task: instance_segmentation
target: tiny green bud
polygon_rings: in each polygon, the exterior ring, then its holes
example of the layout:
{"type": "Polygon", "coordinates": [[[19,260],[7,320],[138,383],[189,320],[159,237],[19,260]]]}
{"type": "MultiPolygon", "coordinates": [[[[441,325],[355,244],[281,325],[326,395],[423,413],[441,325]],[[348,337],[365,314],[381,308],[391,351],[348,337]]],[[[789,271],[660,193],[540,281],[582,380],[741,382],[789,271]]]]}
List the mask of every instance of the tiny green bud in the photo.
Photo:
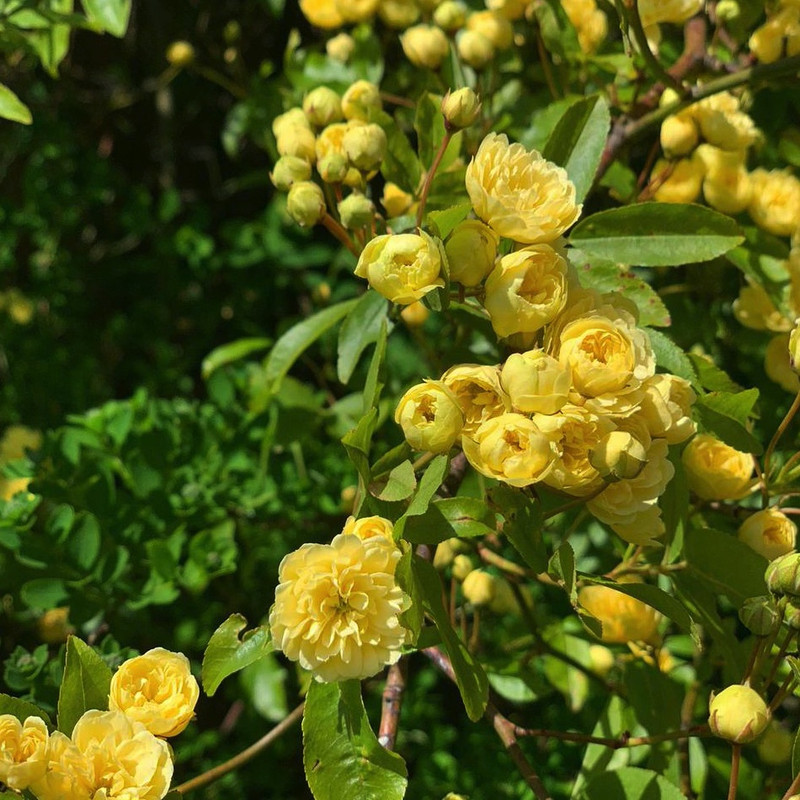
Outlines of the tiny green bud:
{"type": "Polygon", "coordinates": [[[452,128],[460,129],[469,127],[477,120],[481,109],[481,103],[476,93],[470,87],[465,87],[453,92],[448,91],[441,103],[441,109],[447,124],[452,128]]]}
{"type": "Polygon", "coordinates": [[[373,204],[364,194],[352,193],[342,200],[338,205],[338,211],[342,224],[349,230],[353,230],[361,228],[368,224],[372,220],[374,213],[374,208],[373,204]]]}
{"type": "Polygon", "coordinates": [[[279,191],[288,192],[293,184],[300,181],[308,181],[311,176],[311,166],[307,160],[294,156],[283,156],[278,159],[270,176],[271,181],[279,191]]]}
{"type": "Polygon", "coordinates": [[[363,172],[370,172],[379,168],[387,149],[387,138],[385,133],[379,125],[372,123],[347,130],[342,140],[343,148],[350,162],[358,169],[363,172]]]}
{"type": "Polygon", "coordinates": [[[800,554],[793,552],[782,556],[770,562],[765,573],[765,580],[771,593],[775,595],[781,595],[785,594],[794,595],[800,594],[800,554]]]}
{"type": "Polygon", "coordinates": [[[748,686],[734,685],[728,687],[716,695],[712,694],[709,710],[708,724],[715,735],[734,743],[741,744],[753,741],[764,731],[771,719],[766,703],[758,693],[748,686]]]}
{"type": "Polygon", "coordinates": [[[737,0],[721,0],[717,3],[716,10],[716,16],[719,21],[724,22],[729,22],[738,19],[741,14],[741,8],[737,0]]]}
{"type": "Polygon", "coordinates": [[[310,181],[302,181],[293,184],[289,191],[287,201],[287,210],[290,216],[300,225],[304,227],[312,227],[321,220],[326,210],[325,199],[322,190],[317,184],[310,181]]]}
{"type": "Polygon", "coordinates": [[[739,618],[748,629],[757,636],[766,636],[774,632],[780,624],[780,616],[774,599],[768,596],[760,596],[746,599],[739,611],[739,618]]]}
{"type": "Polygon", "coordinates": [[[800,606],[797,605],[790,600],[786,604],[784,609],[783,620],[786,625],[793,630],[800,630],[800,606]]]}
{"type": "Polygon", "coordinates": [[[336,92],[326,86],[320,86],[308,93],[303,102],[303,109],[309,121],[317,127],[322,128],[343,118],[340,97],[336,92]]]}

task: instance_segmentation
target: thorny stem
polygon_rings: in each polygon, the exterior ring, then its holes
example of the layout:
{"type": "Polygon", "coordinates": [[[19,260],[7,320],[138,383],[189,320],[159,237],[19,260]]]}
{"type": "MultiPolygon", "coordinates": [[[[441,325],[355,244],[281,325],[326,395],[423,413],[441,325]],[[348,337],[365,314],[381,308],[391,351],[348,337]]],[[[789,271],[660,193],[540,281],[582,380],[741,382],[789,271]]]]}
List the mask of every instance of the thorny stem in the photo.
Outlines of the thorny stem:
{"type": "Polygon", "coordinates": [[[345,228],[333,217],[326,210],[321,219],[322,225],[336,238],[353,254],[357,257],[360,255],[360,251],[348,234],[345,228]]]}
{"type": "Polygon", "coordinates": [[[416,220],[416,228],[421,228],[422,222],[429,193],[437,170],[450,143],[454,131],[446,129],[444,137],[435,156],[432,164],[426,175],[420,196],[416,220]]]}
{"type": "Polygon", "coordinates": [[[405,658],[401,658],[398,662],[390,666],[382,696],[382,709],[377,741],[387,750],[393,750],[395,745],[406,680],[406,665],[405,658]]]}
{"type": "MultiPolygon", "coordinates": [[[[550,796],[538,776],[520,748],[515,731],[516,726],[500,713],[490,699],[487,703],[484,715],[492,724],[495,730],[528,786],[532,789],[538,800],[551,800],[550,796]]],[[[445,675],[452,681],[457,681],[450,660],[442,651],[435,647],[431,647],[422,651],[434,664],[445,675]]]]}
{"type": "Polygon", "coordinates": [[[636,0],[625,0],[624,4],[628,25],[632,31],[638,48],[647,65],[656,79],[663,84],[683,93],[683,87],[679,80],[669,73],[651,50],[640,16],[636,0]]]}
{"type": "Polygon", "coordinates": [[[184,794],[206,785],[218,779],[241,766],[250,760],[263,750],[290,728],[302,717],[305,703],[301,703],[283,720],[276,725],[264,736],[249,747],[227,761],[176,787],[175,791],[184,794]]]}
{"type": "Polygon", "coordinates": [[[732,744],[731,770],[729,788],[727,799],[732,800],[736,799],[738,783],[741,748],[741,744],[732,744]]]}

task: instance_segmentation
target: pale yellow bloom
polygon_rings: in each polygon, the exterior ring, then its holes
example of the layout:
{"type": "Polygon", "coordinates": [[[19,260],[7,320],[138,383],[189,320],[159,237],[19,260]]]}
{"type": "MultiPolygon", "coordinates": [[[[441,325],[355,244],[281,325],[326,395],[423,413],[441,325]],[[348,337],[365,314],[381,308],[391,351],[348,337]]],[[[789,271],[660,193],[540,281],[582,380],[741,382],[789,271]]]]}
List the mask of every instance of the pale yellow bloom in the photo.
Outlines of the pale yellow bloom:
{"type": "Polygon", "coordinates": [[[750,283],[740,289],[739,295],[733,304],[733,309],[736,319],[743,325],[754,330],[780,332],[785,332],[791,330],[792,324],[775,306],[768,294],[760,284],[750,283]]]}
{"type": "Polygon", "coordinates": [[[619,480],[627,480],[635,478],[643,469],[647,460],[647,449],[630,431],[616,430],[608,434],[592,451],[590,455],[590,462],[604,479],[611,482],[619,480]]]}
{"type": "Polygon", "coordinates": [[[336,7],[340,15],[346,23],[350,23],[355,24],[368,21],[376,12],[381,0],[335,0],[336,7]]]}
{"type": "Polygon", "coordinates": [[[780,386],[786,391],[793,393],[800,391],[800,378],[793,368],[790,356],[789,346],[790,336],[788,332],[773,337],[767,345],[765,352],[764,368],[768,378],[780,386]]]}
{"type": "Polygon", "coordinates": [[[496,580],[492,575],[484,570],[477,569],[472,571],[465,577],[462,585],[462,589],[465,599],[474,606],[482,606],[491,604],[494,599],[496,592],[496,580]]]}
{"type": "Polygon", "coordinates": [[[662,617],[656,610],[635,598],[609,587],[601,585],[589,585],[582,588],[578,595],[578,604],[602,623],[602,637],[603,642],[624,644],[630,641],[642,641],[653,644],[659,643],[658,627],[662,617]]]}
{"type": "Polygon", "coordinates": [[[657,374],[644,381],[643,388],[645,393],[640,406],[640,416],[644,421],[651,436],[665,438],[669,444],[676,444],[684,441],[696,432],[696,426],[691,417],[691,408],[696,400],[696,395],[688,381],[672,374],[657,374]]]}
{"type": "Polygon", "coordinates": [[[699,140],[699,133],[697,125],[692,115],[684,112],[670,116],[662,123],[660,131],[660,142],[665,153],[671,157],[688,155],[697,145],[699,140]]]}
{"type": "Polygon", "coordinates": [[[297,125],[282,129],[276,140],[277,152],[282,156],[292,156],[304,159],[312,163],[315,159],[315,151],[316,139],[312,130],[308,127],[301,125],[297,125]]]}
{"type": "Polygon", "coordinates": [[[556,239],[579,218],[582,207],[576,203],[575,185],[570,181],[565,170],[546,160],[536,151],[528,151],[520,143],[510,144],[506,136],[490,133],[482,142],[477,153],[467,168],[466,187],[476,214],[500,235],[527,244],[550,242],[556,239]]]}
{"type": "Polygon", "coordinates": [[[638,0],[638,9],[643,26],[647,27],[660,23],[681,23],[693,16],[701,10],[704,4],[704,0],[638,0]]]}
{"type": "Polygon", "coordinates": [[[340,96],[327,86],[320,86],[307,93],[303,101],[303,110],[310,123],[321,128],[341,120],[343,116],[340,96]]]}
{"type": "Polygon", "coordinates": [[[501,385],[499,367],[473,364],[463,364],[452,367],[443,374],[441,380],[456,397],[464,416],[463,435],[471,437],[484,422],[511,410],[511,401],[501,385]]]}
{"type": "Polygon", "coordinates": [[[703,185],[703,194],[706,201],[711,207],[723,213],[732,215],[739,214],[747,208],[752,198],[752,185],[749,174],[744,166],[731,169],[720,169],[706,175],[703,185]]]}
{"type": "Polygon", "coordinates": [[[534,420],[538,426],[556,445],[557,456],[554,466],[544,480],[547,485],[575,496],[584,496],[597,490],[603,482],[596,468],[591,464],[590,457],[591,452],[615,426],[608,417],[596,414],[582,406],[566,404],[554,415],[535,414],[534,420]]]}
{"type": "Polygon", "coordinates": [[[308,21],[314,26],[325,29],[334,29],[342,26],[345,22],[339,11],[336,0],[299,0],[300,9],[308,21]]]}
{"type": "Polygon", "coordinates": [[[444,280],[440,277],[441,257],[437,245],[429,235],[422,231],[418,234],[379,235],[368,243],[362,252],[355,270],[355,275],[367,279],[374,289],[393,302],[405,305],[409,305],[437,287],[444,287],[444,280]]]}
{"type": "Polygon", "coordinates": [[[501,383],[508,395],[515,410],[527,413],[555,414],[567,401],[571,385],[571,374],[569,368],[561,364],[542,350],[532,350],[522,353],[511,354],[504,364],[501,371],[501,383]]]}
{"type": "Polygon", "coordinates": [[[458,399],[442,381],[432,381],[428,380],[409,389],[399,401],[395,413],[395,422],[401,426],[406,439],[413,449],[438,453],[447,453],[462,433],[464,418],[458,399]]]}
{"type": "Polygon", "coordinates": [[[468,30],[477,32],[486,37],[496,50],[506,50],[513,44],[513,29],[509,20],[500,13],[488,9],[484,11],[472,12],[467,19],[466,26],[468,30]]]}
{"type": "Polygon", "coordinates": [[[794,522],[777,508],[769,508],[756,512],[750,516],[743,522],[738,531],[738,538],[769,561],[794,550],[797,528],[794,522]]]}
{"type": "Polygon", "coordinates": [[[486,280],[484,304],[496,333],[500,337],[507,337],[519,333],[536,333],[556,317],[566,305],[568,284],[566,260],[555,250],[547,244],[538,244],[514,251],[500,258],[486,280]]]}
{"type": "Polygon", "coordinates": [[[724,91],[705,98],[692,106],[691,110],[700,127],[701,132],[707,143],[726,151],[743,151],[758,141],[761,135],[751,118],[741,110],[738,98],[724,91]]]}
{"type": "Polygon", "coordinates": [[[393,541],[393,525],[391,521],[379,516],[374,516],[366,517],[359,519],[349,516],[342,531],[343,534],[353,534],[364,540],[378,536],[393,541]]]}
{"type": "Polygon", "coordinates": [[[528,486],[544,479],[552,469],[557,457],[556,445],[527,417],[514,413],[508,413],[489,420],[479,427],[473,439],[462,437],[462,447],[467,458],[474,468],[485,475],[516,487],[528,486]]]}
{"type": "Polygon", "coordinates": [[[401,554],[394,542],[383,536],[374,536],[363,540],[354,534],[338,534],[329,545],[306,544],[284,557],[279,568],[279,581],[274,604],[270,612],[270,624],[274,643],[289,658],[312,672],[317,680],[329,682],[370,677],[398,660],[408,635],[399,618],[410,602],[395,581],[395,570],[401,554]]]}
{"type": "Polygon", "coordinates": [[[748,211],[754,222],[760,227],[777,236],[792,236],[800,227],[800,180],[787,171],[755,169],[751,174],[752,196],[748,211]]]}
{"type": "Polygon", "coordinates": [[[310,130],[310,124],[306,115],[301,107],[292,107],[285,112],[279,115],[273,120],[271,128],[276,140],[283,134],[291,131],[299,127],[304,127],[310,130]]]}
{"type": "Polygon", "coordinates": [[[358,80],[349,86],[342,96],[342,112],[348,121],[358,120],[364,122],[368,120],[371,110],[382,110],[382,102],[379,88],[374,84],[365,80],[358,80]]]}
{"type": "Polygon", "coordinates": [[[647,544],[663,535],[665,528],[657,502],[674,474],[674,468],[668,457],[668,445],[665,439],[653,439],[647,452],[647,464],[635,478],[615,482],[611,484],[597,496],[587,501],[587,507],[594,516],[607,524],[624,540],[636,544],[647,544]]]}
{"type": "Polygon", "coordinates": [[[717,736],[739,744],[753,742],[764,730],[770,722],[770,713],[764,700],[754,689],[743,685],[731,685],[715,696],[712,692],[709,708],[709,718],[708,723],[713,733],[717,736]]]}
{"type": "Polygon", "coordinates": [[[449,53],[449,43],[447,37],[441,29],[432,25],[421,24],[409,28],[399,37],[404,53],[411,63],[419,67],[432,70],[438,69],[449,53]]]}
{"type": "Polygon", "coordinates": [[[160,737],[170,737],[181,733],[193,718],[195,706],[199,697],[199,685],[191,672],[189,660],[183,654],[169,651],[159,647],[124,662],[113,675],[110,688],[109,709],[113,711],[121,711],[131,719],[141,723],[153,734],[160,737]]]}
{"type": "Polygon", "coordinates": [[[738,499],[746,495],[752,486],[753,460],[750,454],[741,452],[708,434],[700,434],[695,436],[683,452],[682,458],[690,489],[703,499],[712,500],[738,499]]]}
{"type": "Polygon", "coordinates": [[[661,159],[654,165],[650,179],[651,186],[656,187],[653,196],[656,201],[670,203],[692,203],[700,196],[705,170],[694,158],[684,158],[677,161],[671,162],[661,159]]]}
{"type": "Polygon", "coordinates": [[[42,777],[30,788],[38,800],[89,800],[94,796],[92,766],[70,738],[57,730],[49,738],[46,757],[46,770],[42,777]]]}
{"type": "Polygon", "coordinates": [[[458,55],[462,61],[476,70],[480,70],[488,64],[495,56],[495,49],[491,41],[484,35],[476,30],[461,30],[458,35],[456,43],[458,55]]]}
{"type": "Polygon", "coordinates": [[[5,784],[10,790],[22,792],[44,776],[47,763],[48,732],[46,723],[40,717],[30,716],[22,723],[12,714],[1,714],[0,719],[0,784],[5,784]]]}
{"type": "Polygon", "coordinates": [[[413,202],[413,196],[403,190],[396,184],[392,182],[386,182],[381,200],[381,202],[389,218],[394,218],[402,215],[410,209],[413,202]]]}
{"type": "Polygon", "coordinates": [[[347,63],[350,59],[355,49],[355,40],[348,34],[343,32],[333,37],[326,42],[326,52],[329,57],[334,60],[343,63],[347,63]]]}

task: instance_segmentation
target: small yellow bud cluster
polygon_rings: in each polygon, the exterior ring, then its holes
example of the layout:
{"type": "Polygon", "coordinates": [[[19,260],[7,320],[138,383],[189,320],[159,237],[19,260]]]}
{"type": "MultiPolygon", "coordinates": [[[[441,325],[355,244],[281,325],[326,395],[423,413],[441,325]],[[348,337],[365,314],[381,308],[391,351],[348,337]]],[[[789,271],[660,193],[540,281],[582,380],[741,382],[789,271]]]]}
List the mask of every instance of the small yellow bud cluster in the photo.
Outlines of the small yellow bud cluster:
{"type": "Polygon", "coordinates": [[[681,24],[702,10],[705,0],[636,0],[640,18],[651,46],[657,46],[660,40],[660,34],[659,25],[663,23],[681,24]]]}
{"type": "Polygon", "coordinates": [[[752,34],[749,41],[749,47],[754,56],[762,63],[772,63],[785,55],[790,57],[800,53],[800,5],[794,0],[779,0],[768,15],[767,21],[752,34]]]}
{"type": "Polygon", "coordinates": [[[0,715],[0,781],[14,791],[29,791],[39,800],[61,800],[65,798],[124,797],[160,800],[168,793],[173,773],[172,753],[164,738],[176,735],[184,730],[192,718],[199,693],[198,683],[191,674],[188,660],[181,654],[158,648],[124,662],[112,678],[108,710],[88,710],[80,717],[69,737],[58,731],[50,734],[44,720],[34,715],[22,721],[9,714],[0,715]]]}
{"type": "Polygon", "coordinates": [[[561,0],[561,4],[570,22],[576,30],[578,41],[582,51],[587,54],[594,53],[605,40],[608,32],[608,21],[605,13],[597,7],[596,0],[561,0]]]}
{"type": "Polygon", "coordinates": [[[342,96],[326,86],[316,87],[305,96],[302,107],[293,107],[273,120],[272,129],[280,156],[269,177],[279,191],[287,192],[287,212],[301,226],[310,227],[320,222],[327,212],[325,195],[320,185],[312,179],[314,168],[323,183],[335,184],[350,188],[353,192],[338,203],[336,213],[346,229],[359,229],[370,224],[374,214],[373,204],[364,192],[367,181],[376,174],[386,154],[387,138],[383,128],[369,120],[372,113],[383,108],[378,87],[364,80],[352,84],[342,96]]]}
{"type": "Polygon", "coordinates": [[[398,660],[409,636],[399,617],[409,607],[410,601],[397,583],[395,571],[402,553],[393,538],[393,526],[389,520],[376,516],[360,519],[349,518],[342,531],[328,544],[305,544],[282,559],[279,569],[279,581],[269,619],[274,644],[289,658],[312,672],[316,680],[326,682],[366,678],[398,660]]]}

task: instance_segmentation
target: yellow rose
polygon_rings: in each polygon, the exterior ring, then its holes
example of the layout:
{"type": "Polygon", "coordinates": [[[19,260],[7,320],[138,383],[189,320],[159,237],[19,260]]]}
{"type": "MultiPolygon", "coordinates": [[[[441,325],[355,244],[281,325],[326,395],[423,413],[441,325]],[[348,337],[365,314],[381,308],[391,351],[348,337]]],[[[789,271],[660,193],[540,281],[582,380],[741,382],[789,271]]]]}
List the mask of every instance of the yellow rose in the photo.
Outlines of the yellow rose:
{"type": "Polygon", "coordinates": [[[655,609],[639,600],[607,586],[599,585],[587,585],[578,592],[578,604],[602,623],[602,642],[624,644],[630,641],[641,641],[657,645],[660,639],[658,631],[661,616],[655,609]]]}
{"type": "Polygon", "coordinates": [[[606,15],[598,9],[595,0],[561,0],[561,4],[570,22],[576,29],[579,45],[583,53],[592,54],[606,38],[608,25],[606,15]]]}
{"type": "Polygon", "coordinates": [[[463,436],[462,445],[465,455],[474,468],[488,477],[497,479],[512,486],[521,487],[530,485],[544,479],[553,468],[557,455],[554,443],[527,417],[513,412],[493,418],[482,424],[475,434],[475,441],[463,436]]]}
{"type": "Polygon", "coordinates": [[[649,434],[654,437],[664,437],[669,444],[676,444],[684,441],[696,432],[696,426],[691,417],[691,408],[696,400],[696,395],[688,381],[671,374],[657,374],[646,380],[643,385],[645,392],[640,408],[640,415],[646,424],[649,434]]]}
{"type": "Polygon", "coordinates": [[[453,366],[443,374],[441,380],[457,399],[464,416],[463,435],[473,436],[479,427],[488,420],[511,410],[511,403],[501,384],[498,367],[468,364],[453,366]]]}
{"type": "Polygon", "coordinates": [[[638,0],[638,9],[643,26],[647,27],[659,23],[681,23],[698,13],[703,8],[704,0],[638,0]]]}
{"type": "Polygon", "coordinates": [[[546,160],[537,151],[528,151],[520,143],[510,144],[506,136],[490,133],[482,142],[466,173],[466,187],[476,214],[500,235],[527,244],[534,244],[554,241],[578,219],[582,207],[576,203],[575,185],[570,181],[565,170],[546,160]]]}
{"type": "Polygon", "coordinates": [[[415,23],[421,12],[417,0],[381,0],[378,11],[380,18],[388,27],[400,30],[407,28],[415,23]]]}
{"type": "Polygon", "coordinates": [[[555,414],[567,401],[571,385],[571,374],[569,369],[541,350],[532,350],[522,353],[515,353],[509,356],[501,369],[501,384],[509,396],[514,410],[529,413],[555,414]]]}
{"type": "Polygon", "coordinates": [[[30,484],[31,478],[4,478],[0,476],[0,499],[7,501],[11,500],[14,496],[21,492],[25,492],[30,484]]]}
{"type": "Polygon", "coordinates": [[[410,388],[400,400],[395,412],[395,422],[402,427],[405,438],[413,449],[438,453],[446,453],[452,448],[462,431],[464,419],[458,399],[442,381],[428,381],[410,388]]]}
{"type": "Polygon", "coordinates": [[[670,203],[692,203],[700,196],[704,175],[704,168],[694,159],[684,158],[674,162],[659,160],[653,168],[650,179],[651,185],[656,187],[653,196],[656,201],[670,203]]]}
{"type": "Polygon", "coordinates": [[[751,174],[752,196],[748,210],[751,217],[758,226],[777,236],[792,236],[800,227],[800,180],[787,171],[755,169],[751,174]]]}
{"type": "Polygon", "coordinates": [[[752,456],[739,451],[708,434],[696,435],[683,452],[682,459],[686,471],[689,487],[693,491],[700,497],[707,500],[721,500],[738,499],[747,494],[752,485],[751,479],[754,467],[752,456]]]}
{"type": "Polygon", "coordinates": [[[378,111],[382,109],[382,102],[379,88],[374,84],[365,80],[359,80],[350,85],[342,97],[342,111],[347,121],[367,121],[372,111],[378,111]]]}
{"type": "Polygon", "coordinates": [[[596,518],[610,526],[622,539],[634,544],[647,544],[663,535],[665,528],[657,502],[674,474],[674,467],[668,459],[668,445],[665,439],[654,439],[647,451],[647,464],[635,478],[618,481],[609,485],[598,495],[587,502],[587,508],[596,518]]]}
{"type": "Polygon", "coordinates": [[[390,182],[385,183],[381,202],[389,218],[399,217],[409,211],[413,202],[413,196],[401,189],[397,184],[390,182]]]}
{"type": "Polygon", "coordinates": [[[757,692],[748,686],[734,685],[728,687],[718,694],[711,696],[708,724],[714,734],[729,741],[740,744],[753,741],[765,730],[770,720],[770,713],[765,702],[757,692]]]}
{"type": "Polygon", "coordinates": [[[13,425],[6,428],[0,441],[0,464],[24,457],[27,450],[37,450],[42,444],[42,434],[38,431],[19,425],[13,425]]]}
{"type": "Polygon", "coordinates": [[[479,220],[465,220],[457,225],[450,234],[445,243],[445,249],[448,259],[451,280],[456,281],[467,287],[479,285],[493,269],[497,252],[498,238],[492,229],[479,220]]]}
{"type": "MultiPolygon", "coordinates": [[[[88,710],[77,722],[71,736],[73,748],[59,734],[53,734],[54,748],[49,754],[48,772],[42,782],[45,795],[59,785],[71,786],[67,798],[83,798],[84,780],[89,784],[89,797],[94,800],[118,798],[126,800],[160,800],[168,793],[173,773],[173,765],[169,747],[165,741],[153,735],[140,723],[117,711],[88,710]]],[[[51,800],[41,793],[37,792],[38,800],[51,800]]]]}
{"type": "Polygon", "coordinates": [[[299,5],[303,14],[310,23],[317,27],[325,29],[334,29],[342,26],[345,22],[339,11],[337,2],[334,0],[300,0],[299,5]]]}
{"type": "Polygon", "coordinates": [[[474,606],[490,605],[496,595],[496,582],[494,577],[489,573],[484,570],[477,569],[472,571],[465,577],[462,585],[462,589],[465,599],[474,606]]]}
{"type": "Polygon", "coordinates": [[[195,706],[199,697],[199,686],[191,671],[189,662],[186,656],[159,647],[124,662],[114,674],[110,685],[109,710],[122,712],[132,720],[142,723],[149,732],[160,737],[169,737],[177,735],[185,729],[193,717],[195,706]]]}
{"type": "Polygon", "coordinates": [[[662,148],[667,155],[671,157],[688,155],[697,145],[699,140],[699,132],[693,116],[684,112],[670,116],[662,123],[660,131],[660,140],[662,148]]]}
{"type": "Polygon", "coordinates": [[[702,135],[708,143],[726,151],[742,151],[759,141],[760,134],[753,121],[747,114],[740,110],[738,99],[728,93],[718,93],[702,100],[692,106],[693,113],[699,124],[702,135]]]}
{"type": "Polygon", "coordinates": [[[353,534],[338,534],[329,545],[306,544],[284,557],[279,568],[279,583],[270,616],[273,643],[289,658],[312,672],[317,680],[329,682],[370,677],[399,659],[408,634],[398,619],[410,602],[395,581],[395,570],[401,554],[394,542],[383,536],[374,536],[364,540],[353,534]]]}
{"type": "Polygon", "coordinates": [[[768,17],[767,22],[754,32],[749,41],[749,48],[759,61],[763,63],[772,63],[782,57],[785,49],[786,56],[796,56],[800,50],[800,8],[784,4],[775,14],[768,17]]]}
{"type": "Polygon", "coordinates": [[[485,5],[491,10],[501,14],[507,19],[512,20],[516,20],[523,17],[526,9],[530,4],[530,0],[486,0],[485,5]]]}
{"type": "Polygon", "coordinates": [[[447,37],[441,29],[432,25],[421,24],[408,28],[400,37],[402,48],[409,61],[416,66],[431,70],[437,70],[449,53],[449,43],[447,37]]]}
{"type": "Polygon", "coordinates": [[[567,404],[562,407],[558,413],[550,416],[538,414],[534,416],[534,420],[540,429],[555,443],[558,456],[551,472],[545,477],[544,482],[549,486],[572,495],[583,496],[592,493],[601,486],[603,482],[597,470],[590,462],[590,453],[615,426],[608,417],[598,415],[581,406],[567,404]]]}
{"type": "Polygon", "coordinates": [[[486,280],[484,305],[490,316],[493,328],[498,336],[505,337],[518,333],[536,333],[556,317],[567,303],[567,262],[550,245],[540,244],[514,251],[500,258],[486,280]]]}
{"type": "Polygon", "coordinates": [[[733,304],[733,309],[736,319],[743,325],[754,330],[764,331],[785,332],[790,330],[792,326],[790,321],[778,310],[765,290],[759,284],[751,283],[741,288],[737,299],[733,304]]]}
{"type": "Polygon", "coordinates": [[[393,523],[389,520],[379,516],[374,516],[366,517],[359,519],[349,516],[342,530],[342,534],[353,534],[364,540],[374,537],[383,537],[393,542],[393,523]]]}
{"type": "Polygon", "coordinates": [[[367,243],[359,258],[355,271],[355,275],[367,279],[373,288],[391,301],[403,305],[409,305],[437,287],[444,287],[444,280],[440,277],[441,258],[437,243],[422,230],[419,234],[389,234],[378,236],[367,243]]]}
{"type": "Polygon", "coordinates": [[[793,393],[800,391],[800,379],[793,369],[789,349],[790,336],[787,332],[772,338],[766,347],[765,354],[764,366],[767,377],[786,391],[793,393]]]}
{"type": "Polygon", "coordinates": [[[350,123],[342,139],[342,144],[345,154],[352,165],[363,172],[370,172],[379,168],[382,161],[385,156],[388,144],[386,134],[379,125],[372,123],[354,126],[350,123]]]}
{"type": "Polygon", "coordinates": [[[488,64],[494,58],[495,49],[492,43],[484,34],[474,30],[461,30],[456,41],[458,55],[462,61],[476,70],[480,70],[488,64]]]}
{"type": "Polygon", "coordinates": [[[586,397],[592,398],[604,395],[619,395],[639,388],[642,382],[655,373],[655,359],[646,333],[637,328],[635,318],[625,310],[606,305],[568,322],[560,328],[555,354],[561,363],[571,369],[574,389],[586,397]]]}
{"type": "Polygon", "coordinates": [[[774,507],[755,512],[743,522],[738,531],[738,538],[769,561],[794,550],[797,528],[793,521],[778,509],[774,507]]]}
{"type": "Polygon", "coordinates": [[[501,14],[491,10],[470,13],[467,19],[467,29],[481,34],[489,40],[495,49],[500,50],[508,49],[513,43],[513,29],[509,20],[501,14]]]}
{"type": "Polygon", "coordinates": [[[1,714],[0,719],[0,784],[4,784],[11,790],[21,792],[39,780],[45,773],[47,762],[48,732],[47,725],[41,717],[31,716],[22,723],[12,714],[1,714]]]}
{"type": "Polygon", "coordinates": [[[744,166],[731,169],[721,169],[706,175],[703,185],[703,192],[706,202],[713,208],[724,213],[733,215],[738,214],[745,210],[750,203],[752,195],[752,187],[750,177],[744,166]]]}
{"type": "Polygon", "coordinates": [[[71,739],[59,731],[55,731],[49,738],[46,756],[46,772],[30,787],[37,800],[89,800],[94,797],[92,765],[71,739]]]}
{"type": "Polygon", "coordinates": [[[381,0],[335,0],[335,4],[338,12],[345,22],[354,24],[368,21],[376,12],[381,0]]]}

